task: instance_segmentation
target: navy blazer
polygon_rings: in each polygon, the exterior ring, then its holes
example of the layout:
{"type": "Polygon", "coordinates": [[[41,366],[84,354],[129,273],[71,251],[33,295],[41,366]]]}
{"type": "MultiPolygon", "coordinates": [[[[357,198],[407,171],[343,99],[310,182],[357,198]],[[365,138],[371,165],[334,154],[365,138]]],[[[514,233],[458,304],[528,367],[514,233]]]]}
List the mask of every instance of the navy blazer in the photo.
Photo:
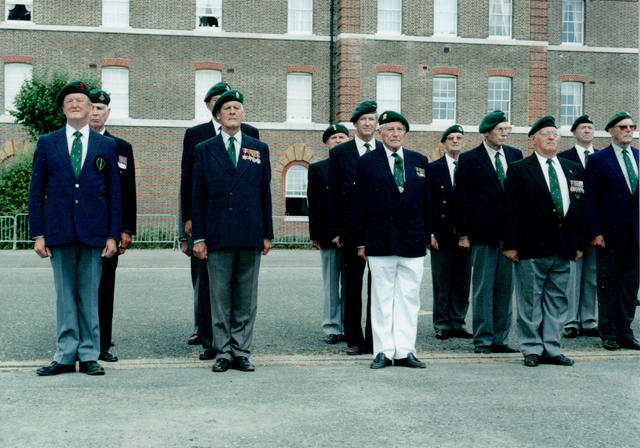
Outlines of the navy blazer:
{"type": "Polygon", "coordinates": [[[404,192],[400,193],[393,177],[385,150],[376,150],[359,158],[357,167],[355,200],[356,240],[357,246],[365,246],[366,256],[386,256],[393,255],[405,257],[424,257],[431,233],[429,170],[429,163],[426,157],[416,152],[403,148],[403,152],[405,179],[404,192]]]}
{"type": "MultiPolygon", "coordinates": [[[[330,150],[329,187],[329,222],[331,239],[340,235],[342,244],[354,245],[356,229],[353,214],[355,195],[355,180],[358,161],[360,157],[355,140],[355,138],[334,147],[330,150]]],[[[384,152],[382,143],[376,140],[376,148],[373,152],[380,150],[384,152]]]]}
{"type": "Polygon", "coordinates": [[[241,148],[236,168],[232,164],[220,134],[199,144],[195,147],[192,186],[192,231],[194,240],[206,239],[208,252],[231,247],[243,247],[264,250],[264,239],[273,239],[272,210],[270,183],[271,174],[268,145],[247,135],[243,131],[242,136],[241,148]]]}
{"type": "MultiPolygon", "coordinates": [[[[495,170],[483,142],[478,147],[463,153],[459,157],[455,180],[455,213],[456,233],[459,237],[468,236],[472,244],[498,244],[501,240],[504,214],[509,212],[503,208],[503,188],[500,184],[495,170]]],[[[507,165],[523,158],[522,151],[506,145],[503,148],[507,165]]]]}
{"type": "MultiPolygon", "coordinates": [[[[590,156],[585,173],[585,222],[587,229],[587,236],[590,242],[595,236],[602,235],[607,248],[623,249],[633,247],[637,248],[640,240],[639,233],[639,187],[632,196],[615,154],[613,147],[609,146],[597,152],[590,156]]],[[[631,151],[638,167],[638,149],[632,147],[631,151]]]]}
{"type": "Polygon", "coordinates": [[[39,138],[34,156],[33,168],[29,196],[29,221],[31,237],[44,236],[46,245],[51,247],[69,243],[76,239],[86,245],[94,247],[104,247],[108,238],[119,239],[121,231],[121,199],[120,182],[116,156],[116,145],[113,139],[105,137],[90,129],[86,158],[77,181],[71,165],[65,127],[39,138]],[[104,166],[100,169],[100,160],[104,160],[104,166]]]}
{"type": "Polygon", "coordinates": [[[565,159],[558,159],[566,179],[570,202],[567,212],[562,218],[557,215],[551,195],[535,152],[529,157],[510,165],[505,182],[504,196],[505,200],[504,228],[502,250],[517,250],[519,259],[541,258],[557,254],[568,260],[575,260],[576,250],[583,250],[585,245],[581,222],[581,209],[584,196],[582,168],[579,164],[565,159]]]}
{"type": "Polygon", "coordinates": [[[132,235],[136,233],[137,212],[136,201],[135,165],[132,148],[131,144],[123,139],[114,136],[105,130],[104,136],[112,138],[116,144],[116,154],[118,158],[117,162],[120,175],[121,193],[122,204],[121,208],[122,218],[122,230],[132,235]]]}
{"type": "Polygon", "coordinates": [[[439,247],[446,248],[457,247],[458,238],[454,231],[453,208],[454,195],[454,190],[449,172],[449,168],[445,156],[429,164],[430,176],[432,228],[432,232],[438,243],[439,247]]]}
{"type": "Polygon", "coordinates": [[[320,247],[324,249],[335,247],[332,243],[328,221],[329,209],[328,199],[329,177],[329,158],[309,165],[308,176],[307,195],[309,214],[309,229],[310,239],[319,241],[320,247]]]}

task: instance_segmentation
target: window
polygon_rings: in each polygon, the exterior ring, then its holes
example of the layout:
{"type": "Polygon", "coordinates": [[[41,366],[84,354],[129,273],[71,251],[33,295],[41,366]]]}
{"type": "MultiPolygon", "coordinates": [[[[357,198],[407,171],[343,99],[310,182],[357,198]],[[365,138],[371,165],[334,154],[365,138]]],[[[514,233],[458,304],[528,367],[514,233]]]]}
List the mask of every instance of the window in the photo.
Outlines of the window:
{"type": "Polygon", "coordinates": [[[393,73],[379,73],[377,76],[377,92],[376,99],[379,111],[393,110],[399,113],[401,112],[401,75],[393,73]]]}
{"type": "Polygon", "coordinates": [[[433,93],[432,110],[433,120],[455,121],[456,111],[456,76],[435,76],[433,80],[433,93]]]}
{"type": "Polygon", "coordinates": [[[288,33],[304,33],[308,34],[312,33],[313,17],[313,0],[288,0],[288,33]]]}
{"type": "Polygon", "coordinates": [[[512,0],[490,0],[489,13],[489,37],[501,37],[510,38],[512,34],[512,0]]]}
{"type": "Polygon", "coordinates": [[[457,35],[457,0],[434,0],[434,35],[444,35],[453,36],[457,35]]]}
{"type": "Polygon", "coordinates": [[[287,121],[303,121],[310,122],[312,111],[312,75],[304,73],[289,73],[287,76],[287,121]]]}
{"type": "Polygon", "coordinates": [[[102,0],[102,26],[129,26],[129,0],[102,0]]]}
{"type": "Polygon", "coordinates": [[[489,77],[488,84],[488,113],[496,110],[500,110],[504,112],[507,118],[507,121],[510,121],[511,82],[511,78],[507,77],[489,77]]]}
{"type": "Polygon", "coordinates": [[[196,0],[196,16],[197,21],[196,26],[199,28],[221,29],[221,19],[222,9],[221,0],[196,0]]]}
{"type": "Polygon", "coordinates": [[[401,34],[402,18],[402,0],[378,0],[378,5],[377,32],[383,34],[401,34]]]}
{"type": "Polygon", "coordinates": [[[584,7],[584,2],[581,0],[563,0],[562,5],[562,43],[583,44],[584,7]]]}
{"type": "Polygon", "coordinates": [[[221,81],[221,72],[218,70],[203,69],[201,70],[196,70],[195,75],[195,117],[208,120],[211,119],[211,113],[207,108],[204,101],[205,95],[212,86],[221,81]]]}
{"type": "Polygon", "coordinates": [[[111,116],[116,117],[129,117],[129,70],[125,67],[103,67],[102,72],[102,89],[109,93],[111,100],[110,104],[111,112],[111,116]]]}
{"type": "Polygon", "coordinates": [[[13,1],[9,0],[5,2],[5,16],[7,20],[16,21],[32,21],[33,0],[13,1]]]}
{"type": "Polygon", "coordinates": [[[301,165],[293,165],[287,170],[285,178],[285,200],[286,216],[308,216],[307,189],[307,181],[308,171],[306,167],[301,165]]]}
{"type": "Polygon", "coordinates": [[[571,126],[574,121],[582,114],[583,96],[583,84],[579,82],[563,82],[561,88],[561,126],[571,126]]]}
{"type": "Polygon", "coordinates": [[[11,110],[15,110],[14,101],[24,82],[31,79],[32,71],[32,65],[24,63],[9,63],[4,65],[4,109],[5,113],[11,110]]]}

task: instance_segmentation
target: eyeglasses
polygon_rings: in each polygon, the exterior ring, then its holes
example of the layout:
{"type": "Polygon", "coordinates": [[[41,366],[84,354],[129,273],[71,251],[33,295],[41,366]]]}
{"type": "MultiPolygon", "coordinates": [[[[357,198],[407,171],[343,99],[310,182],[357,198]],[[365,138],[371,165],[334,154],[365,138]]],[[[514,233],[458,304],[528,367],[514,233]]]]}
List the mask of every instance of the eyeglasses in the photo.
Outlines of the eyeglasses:
{"type": "Polygon", "coordinates": [[[556,131],[543,131],[538,134],[544,137],[552,136],[554,137],[558,137],[559,135],[560,134],[556,131]]]}
{"type": "Polygon", "coordinates": [[[498,127],[494,129],[499,133],[507,132],[507,133],[511,132],[512,128],[511,126],[507,127],[498,127]]]}
{"type": "Polygon", "coordinates": [[[637,126],[636,124],[631,124],[633,125],[616,125],[615,127],[620,129],[621,130],[636,130],[637,126]]]}
{"type": "Polygon", "coordinates": [[[455,139],[459,140],[462,140],[464,137],[461,135],[450,135],[445,138],[450,141],[455,139]]]}

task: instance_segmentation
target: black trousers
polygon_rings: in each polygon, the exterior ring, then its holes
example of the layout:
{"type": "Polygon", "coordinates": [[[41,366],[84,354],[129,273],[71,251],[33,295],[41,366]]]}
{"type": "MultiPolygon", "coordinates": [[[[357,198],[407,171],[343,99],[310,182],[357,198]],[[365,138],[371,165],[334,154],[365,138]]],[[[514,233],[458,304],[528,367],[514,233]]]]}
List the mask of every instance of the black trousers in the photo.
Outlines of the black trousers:
{"type": "Polygon", "coordinates": [[[635,247],[620,249],[597,247],[596,254],[598,309],[598,327],[603,340],[613,339],[618,341],[627,340],[634,337],[630,326],[634,317],[640,280],[639,273],[639,260],[638,249],[636,245],[635,247]]]}
{"type": "Polygon", "coordinates": [[[366,313],[365,334],[363,338],[361,321],[362,317],[362,287],[364,270],[366,263],[362,258],[358,257],[358,249],[354,246],[343,246],[343,262],[345,281],[344,329],[345,338],[348,346],[362,346],[365,352],[372,351],[373,345],[372,341],[371,318],[371,275],[369,270],[368,277],[367,300],[366,313]]]}
{"type": "Polygon", "coordinates": [[[195,298],[194,304],[196,307],[195,313],[197,331],[203,347],[206,348],[212,347],[213,342],[210,299],[209,288],[209,277],[207,265],[207,260],[201,260],[194,256],[191,256],[191,275],[195,298]]]}
{"type": "Polygon", "coordinates": [[[471,270],[471,264],[470,251],[457,247],[440,247],[439,250],[430,250],[431,258],[433,292],[434,296],[433,305],[433,325],[435,330],[449,330],[454,329],[458,330],[464,328],[465,320],[469,305],[471,270]]]}
{"type": "Polygon", "coordinates": [[[100,335],[100,351],[103,353],[109,351],[112,338],[112,324],[113,318],[114,296],[116,270],[118,263],[119,254],[117,252],[113,257],[109,258],[102,257],[102,272],[101,279],[98,290],[98,308],[100,335]]]}

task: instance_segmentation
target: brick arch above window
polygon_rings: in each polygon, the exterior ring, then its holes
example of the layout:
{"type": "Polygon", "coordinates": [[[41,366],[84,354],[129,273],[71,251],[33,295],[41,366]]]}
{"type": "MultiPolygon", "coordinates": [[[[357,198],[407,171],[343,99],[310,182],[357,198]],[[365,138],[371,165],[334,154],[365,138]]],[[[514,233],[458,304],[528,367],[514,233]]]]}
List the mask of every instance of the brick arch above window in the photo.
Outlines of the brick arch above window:
{"type": "Polygon", "coordinates": [[[287,65],[286,68],[287,73],[304,73],[313,74],[314,72],[314,66],[310,65],[287,65]]]}
{"type": "Polygon", "coordinates": [[[33,65],[34,59],[34,58],[29,56],[13,55],[7,55],[2,58],[4,64],[15,63],[21,63],[33,65]]]}
{"type": "Polygon", "coordinates": [[[223,65],[222,63],[214,62],[202,61],[200,62],[195,62],[194,65],[194,69],[197,70],[215,70],[222,71],[223,69],[223,65]]]}
{"type": "Polygon", "coordinates": [[[122,67],[129,68],[130,66],[130,60],[126,59],[116,58],[106,58],[101,60],[101,66],[104,67],[122,67]]]}
{"type": "Polygon", "coordinates": [[[389,73],[402,74],[403,72],[403,68],[402,66],[394,65],[377,65],[376,68],[376,72],[379,73],[389,73]]]}
{"type": "Polygon", "coordinates": [[[586,77],[582,75],[572,74],[566,74],[561,76],[561,82],[573,82],[586,83],[586,77]]]}
{"type": "Polygon", "coordinates": [[[515,73],[516,72],[512,69],[488,69],[486,74],[490,77],[504,77],[513,78],[515,73]]]}
{"type": "Polygon", "coordinates": [[[276,164],[273,170],[273,178],[276,180],[283,180],[289,167],[295,164],[303,165],[308,168],[309,164],[316,160],[312,149],[304,143],[297,143],[288,147],[285,153],[276,164]]]}
{"type": "Polygon", "coordinates": [[[432,70],[433,75],[445,75],[456,76],[456,78],[459,74],[459,70],[458,68],[448,67],[434,67],[432,70]]]}

